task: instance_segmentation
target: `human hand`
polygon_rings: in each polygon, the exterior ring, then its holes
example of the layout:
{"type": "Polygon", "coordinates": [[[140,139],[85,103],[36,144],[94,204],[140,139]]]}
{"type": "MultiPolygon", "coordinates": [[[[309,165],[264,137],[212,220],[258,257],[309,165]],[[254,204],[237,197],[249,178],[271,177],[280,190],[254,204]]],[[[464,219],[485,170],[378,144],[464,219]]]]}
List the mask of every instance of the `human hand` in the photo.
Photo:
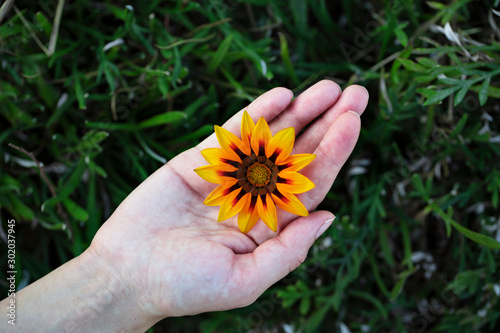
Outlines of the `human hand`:
{"type": "MultiPolygon", "coordinates": [[[[316,211],[305,217],[298,217],[278,209],[278,233],[271,232],[261,221],[247,234],[239,232],[236,217],[220,223],[217,222],[218,208],[203,205],[204,198],[217,186],[200,178],[192,169],[208,164],[199,152],[205,148],[220,147],[214,134],[197,146],[179,155],[154,173],[130,194],[97,233],[90,247],[84,254],[105,264],[109,271],[107,275],[120,280],[130,291],[129,295],[139,316],[148,316],[151,323],[169,316],[179,316],[242,307],[252,303],[268,288],[302,263],[315,239],[328,227],[334,214],[324,211],[316,211]]],[[[308,128],[298,136],[292,153],[314,153],[318,157],[300,172],[317,184],[313,190],[298,196],[310,213],[322,201],[355,145],[360,131],[360,115],[365,109],[369,93],[361,86],[349,86],[342,94],[339,85],[326,80],[316,84],[292,101],[293,94],[285,88],[275,88],[262,95],[246,108],[254,122],[262,115],[269,124],[273,134],[284,128],[294,127],[297,134],[312,121],[308,128]]],[[[222,126],[238,135],[242,115],[242,110],[222,126]]]]}

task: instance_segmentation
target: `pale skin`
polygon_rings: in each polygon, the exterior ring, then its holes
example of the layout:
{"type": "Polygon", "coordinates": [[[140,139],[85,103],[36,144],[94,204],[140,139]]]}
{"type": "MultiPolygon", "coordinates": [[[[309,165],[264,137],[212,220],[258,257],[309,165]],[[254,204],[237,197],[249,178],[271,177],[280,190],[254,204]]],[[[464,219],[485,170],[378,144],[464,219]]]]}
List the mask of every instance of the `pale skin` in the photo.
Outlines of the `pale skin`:
{"type": "MultiPolygon", "coordinates": [[[[140,332],[146,330],[160,320],[167,317],[191,315],[203,312],[227,310],[251,304],[268,288],[300,265],[305,259],[310,247],[332,222],[333,214],[326,211],[314,211],[331,187],[338,173],[355,146],[360,130],[360,116],[368,103],[368,94],[365,88],[353,85],[342,91],[333,81],[323,80],[293,99],[292,91],[284,88],[275,88],[260,96],[246,108],[255,122],[262,116],[267,120],[273,133],[288,127],[294,127],[297,134],[309,123],[308,128],[297,137],[293,153],[314,153],[318,157],[300,172],[317,184],[314,189],[298,196],[311,213],[308,217],[299,217],[278,209],[278,233],[271,232],[261,221],[246,235],[238,230],[236,217],[221,223],[217,222],[218,207],[203,206],[203,200],[216,186],[200,178],[192,169],[208,164],[200,153],[201,149],[219,146],[213,134],[197,146],[179,155],[154,173],[128,196],[99,230],[88,249],[82,254],[16,294],[16,326],[9,325],[5,314],[10,297],[0,303],[1,312],[0,331],[95,332],[140,332]]],[[[222,126],[239,136],[242,110],[222,126]]]]}

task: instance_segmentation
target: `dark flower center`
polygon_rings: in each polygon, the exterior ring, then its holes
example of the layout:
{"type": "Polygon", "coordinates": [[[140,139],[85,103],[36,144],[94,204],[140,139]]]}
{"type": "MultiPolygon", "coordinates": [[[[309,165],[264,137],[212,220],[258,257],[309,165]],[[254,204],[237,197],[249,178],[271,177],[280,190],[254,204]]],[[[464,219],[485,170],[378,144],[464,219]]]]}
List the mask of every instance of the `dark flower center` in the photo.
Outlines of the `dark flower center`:
{"type": "Polygon", "coordinates": [[[265,156],[258,156],[252,152],[251,155],[242,158],[242,163],[238,163],[238,169],[235,173],[238,181],[237,185],[243,189],[242,194],[251,193],[252,196],[261,196],[270,193],[276,193],[276,183],[278,182],[278,178],[279,167],[276,165],[269,159],[265,156]]]}
{"type": "Polygon", "coordinates": [[[247,172],[247,178],[250,183],[255,186],[260,187],[267,185],[270,182],[271,170],[265,165],[257,162],[248,167],[247,172]]]}

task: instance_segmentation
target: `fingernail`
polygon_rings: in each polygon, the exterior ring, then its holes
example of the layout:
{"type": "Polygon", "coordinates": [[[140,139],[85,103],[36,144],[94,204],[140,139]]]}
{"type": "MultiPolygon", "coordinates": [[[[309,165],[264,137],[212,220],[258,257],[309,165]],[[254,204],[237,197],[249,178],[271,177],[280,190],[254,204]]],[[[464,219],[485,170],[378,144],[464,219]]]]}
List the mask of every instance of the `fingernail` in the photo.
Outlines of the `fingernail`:
{"type": "Polygon", "coordinates": [[[354,114],[359,118],[360,118],[360,115],[354,111],[350,110],[346,112],[348,112],[354,114]]]}
{"type": "Polygon", "coordinates": [[[327,220],[322,224],[318,230],[316,235],[316,239],[317,239],[327,230],[334,220],[335,220],[336,216],[335,216],[332,218],[327,220]]]}

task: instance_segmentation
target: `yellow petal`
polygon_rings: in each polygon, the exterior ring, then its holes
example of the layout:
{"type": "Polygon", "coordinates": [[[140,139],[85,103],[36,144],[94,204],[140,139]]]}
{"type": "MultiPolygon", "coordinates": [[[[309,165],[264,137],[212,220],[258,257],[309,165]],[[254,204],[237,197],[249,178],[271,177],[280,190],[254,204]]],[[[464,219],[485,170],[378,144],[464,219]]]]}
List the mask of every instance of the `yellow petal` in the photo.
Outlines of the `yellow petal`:
{"type": "Polygon", "coordinates": [[[274,201],[278,207],[291,213],[296,215],[303,216],[307,216],[310,214],[305,207],[295,195],[290,193],[282,193],[276,190],[272,195],[274,201]]]}
{"type": "Polygon", "coordinates": [[[252,119],[249,115],[247,111],[245,110],[244,112],[242,121],[241,126],[241,133],[243,144],[248,150],[248,153],[250,153],[250,145],[252,133],[255,127],[255,124],[252,119]]]}
{"type": "Polygon", "coordinates": [[[252,133],[251,142],[252,148],[256,155],[259,155],[259,152],[261,153],[260,155],[265,155],[265,148],[271,139],[272,135],[268,125],[265,119],[262,116],[257,123],[252,133]]]}
{"type": "Polygon", "coordinates": [[[278,132],[275,136],[273,136],[266,148],[266,156],[272,160],[275,164],[279,164],[288,158],[292,150],[295,138],[295,132],[294,128],[290,127],[282,130],[278,132]]]}
{"type": "Polygon", "coordinates": [[[303,168],[313,161],[316,157],[316,155],[312,154],[296,154],[288,157],[286,160],[282,161],[278,167],[280,170],[297,171],[301,170],[303,168]]]}
{"type": "Polygon", "coordinates": [[[237,184],[237,180],[232,180],[234,181],[226,181],[219,186],[210,193],[204,201],[204,204],[208,206],[221,206],[224,201],[227,195],[240,187],[237,184]]]}
{"type": "Polygon", "coordinates": [[[222,164],[224,163],[232,165],[237,168],[238,162],[236,161],[231,160],[229,156],[225,153],[223,149],[219,148],[208,148],[201,151],[202,156],[205,158],[208,163],[213,164],[222,164]]]}
{"type": "Polygon", "coordinates": [[[226,220],[232,217],[240,212],[246,203],[246,201],[250,199],[250,193],[246,193],[242,189],[231,192],[226,198],[222,204],[220,210],[219,209],[218,222],[226,220]]]}
{"type": "Polygon", "coordinates": [[[242,157],[244,158],[245,153],[243,151],[243,145],[240,139],[233,134],[229,131],[221,127],[216,125],[214,127],[217,138],[221,147],[224,151],[229,157],[231,159],[237,161],[241,163],[242,161],[242,157]]]}
{"type": "Polygon", "coordinates": [[[250,231],[255,225],[259,219],[259,215],[257,210],[255,206],[257,197],[255,196],[251,196],[249,201],[248,199],[243,209],[240,212],[238,216],[238,225],[241,232],[246,233],[250,231]],[[253,202],[252,198],[255,198],[253,202]]]}
{"type": "Polygon", "coordinates": [[[236,179],[236,174],[237,168],[226,164],[220,165],[209,165],[200,167],[194,170],[199,176],[205,180],[216,184],[220,184],[229,179],[236,179]]]}
{"type": "Polygon", "coordinates": [[[283,192],[294,193],[294,194],[303,193],[308,191],[315,187],[315,185],[313,182],[303,175],[293,171],[284,170],[278,173],[277,186],[279,191],[283,192]]]}
{"type": "Polygon", "coordinates": [[[276,232],[277,228],[277,217],[276,208],[274,203],[270,196],[267,193],[266,195],[258,196],[256,206],[259,215],[262,220],[272,231],[276,232]]]}

